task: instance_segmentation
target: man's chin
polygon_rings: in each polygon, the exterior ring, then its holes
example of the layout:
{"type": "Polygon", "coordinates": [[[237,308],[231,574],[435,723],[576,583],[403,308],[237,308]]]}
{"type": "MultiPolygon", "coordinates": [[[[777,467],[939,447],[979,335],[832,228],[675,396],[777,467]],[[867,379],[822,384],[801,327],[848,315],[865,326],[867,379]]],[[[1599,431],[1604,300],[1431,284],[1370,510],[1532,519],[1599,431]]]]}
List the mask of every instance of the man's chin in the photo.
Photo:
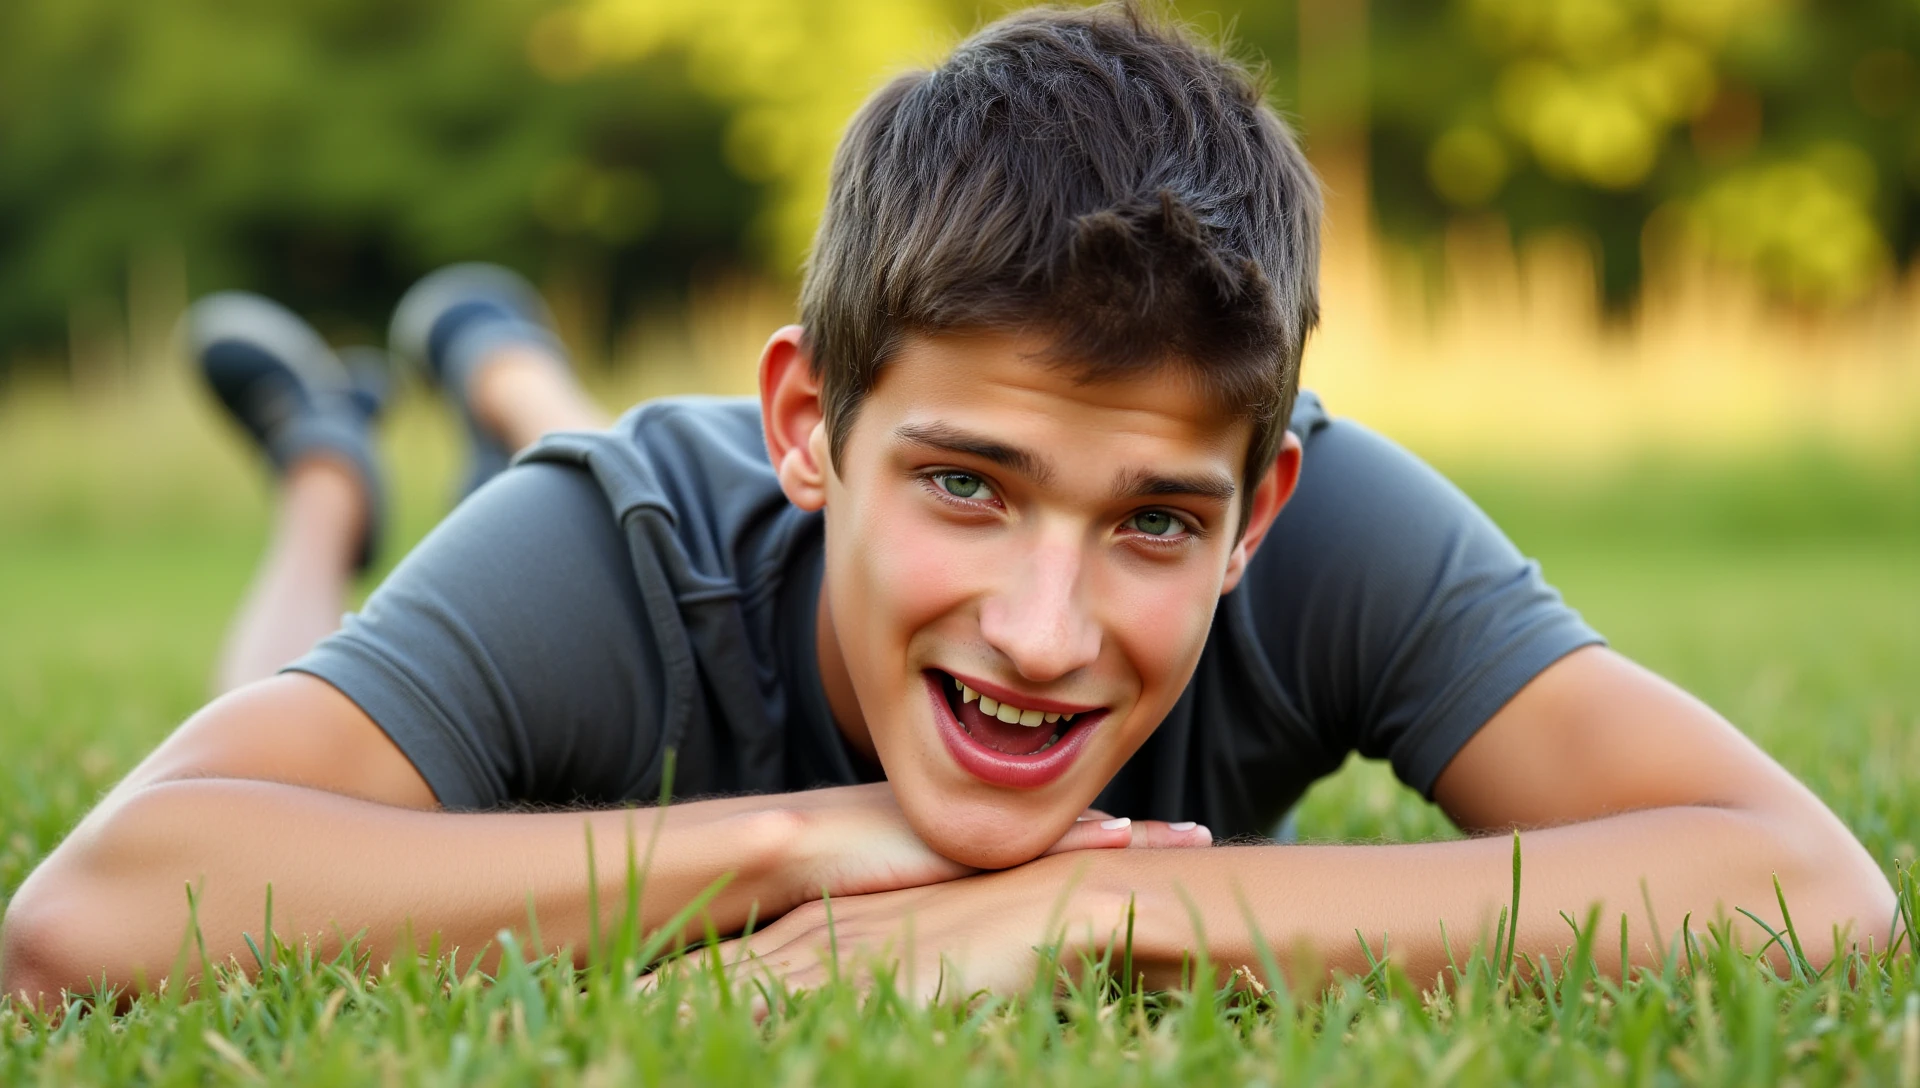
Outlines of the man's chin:
{"type": "Polygon", "coordinates": [[[977,804],[937,804],[924,806],[902,803],[905,813],[916,834],[934,851],[958,863],[977,869],[1005,869],[1036,859],[1061,838],[1072,825],[1071,817],[1064,822],[1001,809],[984,810],[977,804]]]}

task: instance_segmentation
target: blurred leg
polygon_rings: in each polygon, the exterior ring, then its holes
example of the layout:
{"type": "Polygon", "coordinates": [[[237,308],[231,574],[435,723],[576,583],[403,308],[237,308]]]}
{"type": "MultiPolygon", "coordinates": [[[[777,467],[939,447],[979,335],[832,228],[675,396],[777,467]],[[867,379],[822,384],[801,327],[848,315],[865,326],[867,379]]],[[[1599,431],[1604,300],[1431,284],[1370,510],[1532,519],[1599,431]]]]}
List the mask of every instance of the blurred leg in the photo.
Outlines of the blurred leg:
{"type": "Polygon", "coordinates": [[[385,401],[385,362],[377,352],[355,348],[344,361],[304,320],[274,301],[245,292],[224,292],[198,300],[189,311],[183,328],[189,353],[211,394],[274,470],[278,496],[269,543],[249,589],[233,619],[212,679],[216,691],[225,691],[275,673],[337,627],[354,577],[373,560],[382,519],[384,474],[371,434],[385,401]]]}
{"type": "Polygon", "coordinates": [[[585,394],[564,362],[537,345],[517,344],[500,346],[476,364],[470,380],[470,397],[475,418],[510,451],[518,451],[550,431],[605,428],[611,421],[610,416],[585,394]]]}
{"type": "Polygon", "coordinates": [[[512,455],[550,431],[606,427],[609,417],[585,395],[572,374],[547,305],[532,284],[509,268],[481,263],[464,263],[444,267],[419,280],[397,304],[388,335],[391,353],[423,370],[465,420],[469,438],[468,466],[459,494],[463,497],[505,468],[512,455]]]}
{"type": "Polygon", "coordinates": [[[360,473],[343,460],[321,451],[292,462],[282,476],[279,500],[268,545],[250,587],[231,624],[214,674],[215,691],[224,692],[269,675],[302,655],[339,625],[368,527],[369,500],[360,473]]]}

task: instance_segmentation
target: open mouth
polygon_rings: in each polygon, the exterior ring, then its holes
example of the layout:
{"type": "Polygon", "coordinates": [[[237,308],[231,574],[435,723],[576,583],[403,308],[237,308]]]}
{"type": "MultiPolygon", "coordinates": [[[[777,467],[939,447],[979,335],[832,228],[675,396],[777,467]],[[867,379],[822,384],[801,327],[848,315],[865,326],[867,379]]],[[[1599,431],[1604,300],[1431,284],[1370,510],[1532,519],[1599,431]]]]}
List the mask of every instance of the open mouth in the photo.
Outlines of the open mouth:
{"type": "Polygon", "coordinates": [[[974,689],[970,682],[936,669],[924,673],[944,741],[958,762],[973,775],[994,784],[1027,787],[1041,785],[1065,771],[1107,709],[1072,707],[1050,701],[1032,700],[1040,705],[1020,705],[1018,696],[999,688],[992,694],[974,689]]]}

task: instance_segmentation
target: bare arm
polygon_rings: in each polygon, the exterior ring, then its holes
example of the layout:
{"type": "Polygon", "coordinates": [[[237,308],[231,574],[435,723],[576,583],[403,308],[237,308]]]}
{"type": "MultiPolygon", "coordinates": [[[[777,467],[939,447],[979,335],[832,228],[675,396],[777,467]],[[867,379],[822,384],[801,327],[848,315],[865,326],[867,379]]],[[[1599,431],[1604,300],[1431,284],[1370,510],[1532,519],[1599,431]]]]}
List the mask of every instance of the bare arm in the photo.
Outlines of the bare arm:
{"type": "MultiPolygon", "coordinates": [[[[196,887],[197,921],[212,961],[251,963],[242,934],[262,935],[266,887],[273,886],[275,930],[283,940],[313,939],[328,949],[364,929],[364,945],[379,961],[414,937],[423,948],[432,934],[471,957],[505,928],[525,928],[530,900],[548,946],[587,952],[595,892],[605,924],[616,924],[625,908],[628,851],[640,860],[660,819],[639,918],[644,929],[659,927],[723,875],[731,879],[706,910],[721,932],[737,931],[754,914],[770,920],[826,888],[849,894],[951,879],[969,871],[933,854],[914,838],[885,784],[681,804],[659,809],[480,814],[444,813],[412,764],[357,706],[323,681],[297,674],[277,677],[231,693],[200,712],[120,783],[23,885],[9,906],[0,952],[0,990],[40,1000],[99,981],[136,989],[164,978],[176,963],[189,923],[186,885],[196,887]],[[588,832],[595,843],[598,888],[589,891],[588,832]]],[[[1077,826],[1060,848],[1129,845],[1134,830],[1077,826]]],[[[186,965],[190,976],[200,970],[197,951],[186,965]]],[[[1142,843],[1165,828],[1145,825],[1142,843]]]]}
{"type": "MultiPolygon", "coordinates": [[[[1560,910],[1580,920],[1598,903],[1607,939],[1598,942],[1601,969],[1618,972],[1618,919],[1628,915],[1633,962],[1652,963],[1689,913],[1696,929],[1726,917],[1753,949],[1757,930],[1734,910],[1741,906],[1779,926],[1772,879],[1777,875],[1811,960],[1831,956],[1833,929],[1885,948],[1894,909],[1892,890],[1864,848],[1815,796],[1719,716],[1680,690],[1605,649],[1578,650],[1541,674],[1475,736],[1441,776],[1436,797],[1458,824],[1485,837],[1425,844],[1231,847],[1197,851],[1107,852],[1057,856],[943,885],[840,900],[833,911],[838,948],[858,955],[914,942],[910,977],[937,980],[943,955],[971,987],[1015,989],[1030,985],[1034,947],[1064,933],[1068,946],[1098,953],[1125,930],[1129,902],[1135,906],[1133,961],[1158,986],[1178,982],[1183,958],[1204,941],[1216,965],[1262,970],[1256,930],[1289,975],[1315,985],[1329,971],[1365,972],[1357,931],[1416,979],[1435,977],[1448,963],[1441,923],[1458,957],[1489,936],[1511,889],[1512,829],[1522,828],[1524,875],[1516,948],[1522,955],[1557,954],[1575,942],[1560,910]]],[[[826,938],[824,912],[811,903],[729,950],[802,985],[818,981],[826,938]]]]}
{"type": "MultiPolygon", "coordinates": [[[[1441,775],[1435,798],[1465,830],[1495,834],[1458,842],[1386,846],[1279,846],[1136,858],[1088,858],[1095,871],[1123,876],[1108,888],[1138,888],[1148,959],[1173,972],[1194,935],[1178,886],[1199,906],[1211,950],[1222,963],[1258,965],[1241,902],[1251,908],[1274,951],[1297,966],[1366,970],[1355,929],[1366,935],[1376,955],[1390,938],[1394,959],[1415,978],[1432,977],[1448,963],[1438,926],[1444,920],[1458,954],[1490,932],[1510,893],[1512,841],[1504,832],[1520,828],[1524,869],[1517,947],[1522,954],[1556,953],[1573,945],[1573,933],[1558,912],[1582,919],[1598,903],[1611,951],[1620,915],[1628,915],[1634,962],[1652,963],[1689,913],[1696,928],[1727,917],[1752,948],[1765,939],[1735,908],[1743,907],[1780,926],[1773,881],[1776,875],[1813,960],[1831,956],[1833,927],[1886,948],[1894,907],[1893,891],[1865,849],[1818,798],[1708,707],[1614,653],[1593,647],[1573,654],[1543,673],[1481,730],[1441,775]]],[[[1604,970],[1621,970],[1617,951],[1600,959],[1604,970]]]]}
{"type": "MultiPolygon", "coordinates": [[[[503,927],[524,926],[531,895],[545,936],[584,949],[589,934],[586,839],[590,828],[597,847],[601,903],[611,918],[624,906],[625,854],[630,836],[645,842],[652,813],[619,811],[451,815],[438,811],[434,796],[409,762],[355,705],[320,680],[291,674],[243,688],[201,711],[117,786],[19,890],[8,911],[4,950],[5,990],[49,995],[102,978],[121,987],[156,982],[174,966],[188,922],[187,884],[196,885],[197,919],[214,961],[247,957],[242,932],[261,937],[266,887],[273,885],[276,929],[284,940],[312,934],[331,948],[364,926],[367,947],[379,957],[400,945],[410,924],[474,955],[503,927]]],[[[776,859],[790,826],[726,801],[670,809],[641,911],[644,924],[655,927],[724,872],[737,874],[712,907],[717,925],[740,924],[754,905],[774,915],[798,901],[776,859]]]]}

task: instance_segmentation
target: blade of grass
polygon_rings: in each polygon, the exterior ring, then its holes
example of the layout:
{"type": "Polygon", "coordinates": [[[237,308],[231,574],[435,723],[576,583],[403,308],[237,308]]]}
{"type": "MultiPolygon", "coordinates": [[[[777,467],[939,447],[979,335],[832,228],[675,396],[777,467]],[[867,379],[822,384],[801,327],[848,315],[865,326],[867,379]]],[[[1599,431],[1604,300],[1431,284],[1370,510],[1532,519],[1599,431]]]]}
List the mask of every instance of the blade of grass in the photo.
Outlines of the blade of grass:
{"type": "Polygon", "coordinates": [[[535,896],[530,888],[526,894],[526,909],[529,928],[530,952],[536,959],[545,955],[546,949],[537,918],[535,896]]]}
{"type": "Polygon", "coordinates": [[[1457,987],[1461,981],[1461,971],[1451,944],[1450,939],[1444,919],[1439,919],[1439,926],[1442,943],[1452,978],[1457,987]]]}
{"type": "Polygon", "coordinates": [[[1505,941],[1509,908],[1502,904],[1496,919],[1496,939],[1492,954],[1486,965],[1490,979],[1497,986],[1503,976],[1499,966],[1503,960],[1503,947],[1505,941]]]}
{"type": "Polygon", "coordinates": [[[1685,947],[1689,977],[1697,977],[1698,969],[1695,953],[1695,944],[1690,926],[1691,912],[1684,914],[1680,937],[1685,947]]]}
{"type": "Polygon", "coordinates": [[[1663,931],[1659,925],[1648,882],[1643,876],[1639,883],[1644,908],[1648,919],[1650,932],[1655,943],[1658,957],[1663,963],[1668,960],[1669,949],[1663,931]]]}
{"type": "Polygon", "coordinates": [[[1784,942],[1784,935],[1745,907],[1737,907],[1737,912],[1743,915],[1768,934],[1769,940],[1750,955],[1757,961],[1773,947],[1779,945],[1788,958],[1791,975],[1798,981],[1805,981],[1794,958],[1784,942]]]}
{"type": "Polygon", "coordinates": [[[588,908],[589,943],[588,954],[590,962],[597,971],[603,964],[602,925],[600,914],[596,848],[592,820],[584,820],[583,824],[588,880],[586,889],[588,908]]]}
{"type": "Polygon", "coordinates": [[[1513,830],[1511,906],[1507,916],[1509,929],[1504,956],[1500,968],[1503,982],[1511,975],[1513,960],[1517,945],[1522,873],[1522,855],[1519,829],[1513,830]]]}
{"type": "Polygon", "coordinates": [[[731,872],[717,878],[686,904],[665,923],[650,934],[636,956],[639,963],[648,965],[663,952],[670,942],[677,940],[691,920],[706,909],[708,905],[734,878],[731,872]]]}
{"type": "MultiPolygon", "coordinates": [[[[1283,993],[1287,987],[1287,983],[1262,927],[1258,923],[1242,889],[1235,885],[1235,895],[1245,920],[1258,963],[1265,977],[1269,993],[1276,995],[1269,999],[1275,1006],[1291,1007],[1290,994],[1283,993]]],[[[1131,932],[1131,908],[1129,930],[1131,932]]],[[[1444,922],[1442,929],[1444,943],[1444,922]]]]}
{"type": "Polygon", "coordinates": [[[833,913],[832,897],[823,886],[821,900],[826,919],[826,924],[829,941],[829,976],[830,984],[837,986],[840,981],[840,956],[837,929],[833,913]]]}
{"type": "Polygon", "coordinates": [[[1778,874],[1774,873],[1772,878],[1777,903],[1782,914],[1784,928],[1791,947],[1791,951],[1803,978],[1820,979],[1821,973],[1812,971],[1810,962],[1806,958],[1781,886],[1778,874]]]}
{"type": "Polygon", "coordinates": [[[703,912],[702,917],[706,946],[708,968],[711,980],[718,990],[718,1003],[723,1013],[730,1013],[732,1008],[732,995],[720,949],[721,939],[710,912],[703,912]]]}

